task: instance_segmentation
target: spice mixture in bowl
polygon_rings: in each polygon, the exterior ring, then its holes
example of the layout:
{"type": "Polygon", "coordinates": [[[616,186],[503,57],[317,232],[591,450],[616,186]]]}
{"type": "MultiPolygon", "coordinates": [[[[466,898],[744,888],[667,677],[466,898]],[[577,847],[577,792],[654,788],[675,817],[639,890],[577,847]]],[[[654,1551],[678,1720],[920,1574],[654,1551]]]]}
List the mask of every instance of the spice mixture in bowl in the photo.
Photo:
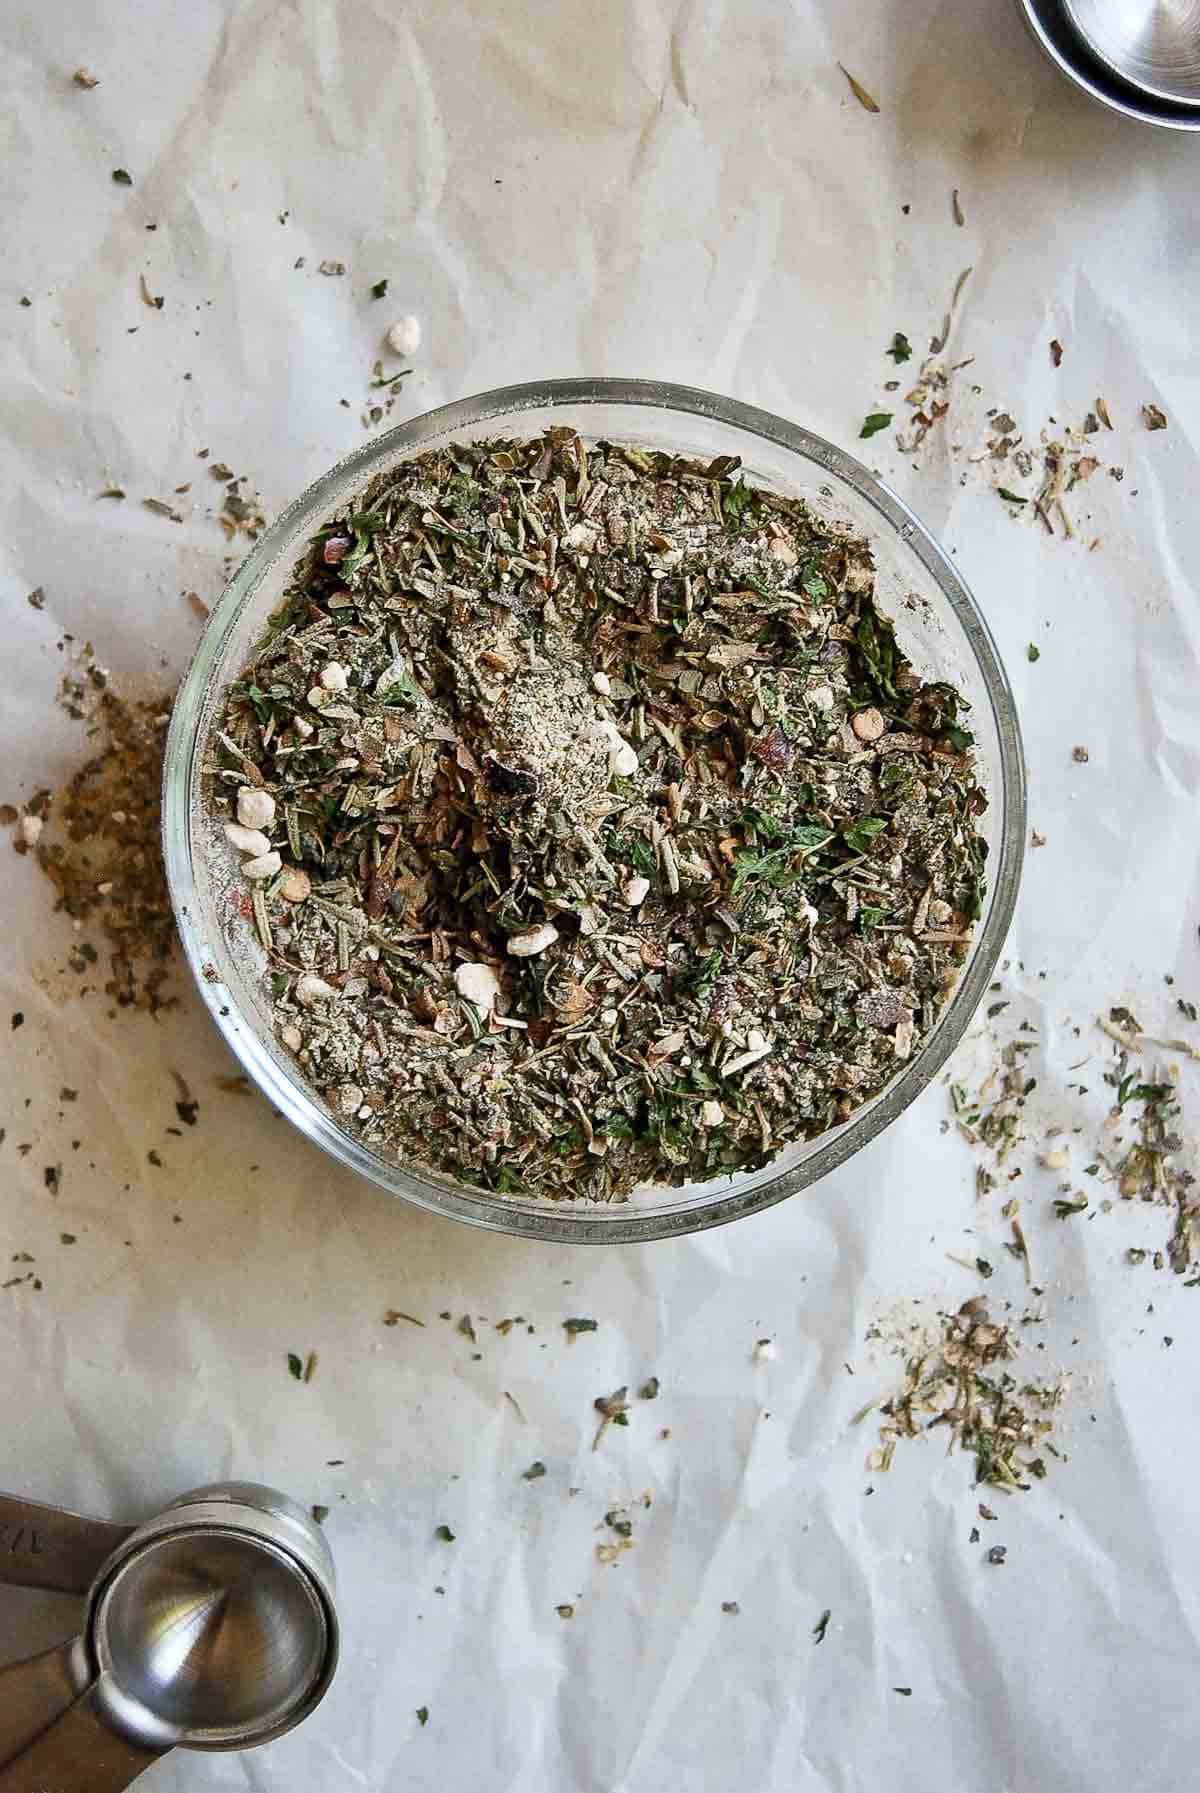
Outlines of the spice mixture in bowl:
{"type": "Polygon", "coordinates": [[[564,382],[485,395],[402,426],[322,479],[259,543],[215,613],[180,697],[168,750],[166,849],[183,937],[212,1009],[249,1070],[288,1114],[341,1159],[409,1198],[477,1222],[566,1239],[641,1239],[730,1219],[802,1187],[863,1144],[920,1090],[959,1036],[989,978],[1014,902],[1024,818],[1020,750],[1010,696],[985,627],[950,565],[896,499],[846,455],[780,420],[702,393],[635,382],[564,382]]]}

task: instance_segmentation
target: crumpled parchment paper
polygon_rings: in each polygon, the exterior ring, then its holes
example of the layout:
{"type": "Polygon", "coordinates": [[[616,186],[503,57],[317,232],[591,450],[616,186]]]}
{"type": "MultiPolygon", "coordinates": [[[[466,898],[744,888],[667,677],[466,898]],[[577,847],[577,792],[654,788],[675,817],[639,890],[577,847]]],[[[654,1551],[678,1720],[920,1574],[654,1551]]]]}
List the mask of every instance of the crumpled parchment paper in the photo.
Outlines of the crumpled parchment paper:
{"type": "MultiPolygon", "coordinates": [[[[192,998],[156,1023],[75,999],[59,972],[71,934],[31,861],[1,850],[0,1035],[5,1041],[0,1253],[32,1252],[45,1288],[0,1291],[2,1481],[27,1494],[133,1519],[185,1488],[226,1474],[267,1480],[328,1508],[345,1620],[344,1665],[325,1705],[300,1731],[253,1755],[168,1757],[145,1780],[157,1788],[632,1793],[736,1787],[760,1793],[1021,1793],[1053,1786],[1150,1793],[1191,1784],[1197,1752],[1196,1296],[1168,1274],[1129,1271],[1126,1247],[1161,1244],[1168,1221],[1155,1210],[1046,1221],[1053,1181],[1027,1155],[1020,1190],[1040,1299],[1027,1290],[937,1084],[882,1139],[814,1191],[730,1230],[646,1249],[576,1250],[488,1236],[399,1207],[322,1158],[257,1098],[217,1087],[236,1070],[192,998]],[[989,1297],[1048,1317],[1024,1333],[1028,1373],[1073,1372],[1051,1477],[1008,1501],[977,1546],[970,1460],[931,1436],[899,1450],[889,1475],[867,1472],[874,1427],[850,1417],[900,1377],[892,1341],[980,1286],[946,1254],[997,1260],[989,1297]],[[654,1376],[662,1389],[592,1449],[595,1397],[654,1376]],[[635,1547],[599,1562],[613,1509],[629,1509],[635,1547]],[[187,1076],[201,1113],[175,1137],[173,1069],[187,1076]],[[288,1376],[288,1350],[320,1356],[309,1385],[288,1376]],[[599,1321],[568,1345],[564,1318],[599,1321]]],[[[1197,997],[1197,598],[1196,144],[1107,117],[1044,67],[1006,0],[742,0],[397,3],[144,0],[134,9],[14,0],[0,26],[5,240],[0,388],[0,732],[5,799],[57,781],[80,760],[79,730],[53,708],[63,631],[87,639],[128,688],[172,684],[199,626],[184,593],[216,598],[227,553],[201,448],[249,479],[271,514],[356,441],[384,330],[412,311],[426,332],[394,418],[481,388],[552,373],[633,373],[697,383],[784,413],[852,448],[887,379],[913,373],[962,269],[972,267],[953,320],[953,407],[914,457],[887,432],[860,446],[956,554],[1002,645],[1021,703],[1038,831],[1002,981],[1008,1016],[1039,1027],[1031,1130],[1054,1124],[1088,1061],[1093,1121],[1104,1113],[1097,1011],[1128,1002],[1151,1030],[1178,1031],[1175,996],[1197,997]],[[998,499],[980,449],[997,406],[1027,431],[1080,419],[1101,394],[1113,417],[1067,542],[998,499]],[[903,329],[917,358],[897,371],[882,351],[903,329]],[[850,94],[839,59],[878,100],[872,116],[850,94]],[[143,509],[148,495],[178,504],[182,525],[143,509]],[[1145,402],[1166,411],[1167,431],[1143,428],[1145,402]]],[[[71,1603],[0,1590],[0,1645],[7,1660],[67,1633],[71,1603]]],[[[973,1077],[991,1061],[978,1029],[956,1068],[973,1077]]],[[[1200,1067],[1184,1062],[1181,1086],[1193,1116],[1200,1067]]]]}

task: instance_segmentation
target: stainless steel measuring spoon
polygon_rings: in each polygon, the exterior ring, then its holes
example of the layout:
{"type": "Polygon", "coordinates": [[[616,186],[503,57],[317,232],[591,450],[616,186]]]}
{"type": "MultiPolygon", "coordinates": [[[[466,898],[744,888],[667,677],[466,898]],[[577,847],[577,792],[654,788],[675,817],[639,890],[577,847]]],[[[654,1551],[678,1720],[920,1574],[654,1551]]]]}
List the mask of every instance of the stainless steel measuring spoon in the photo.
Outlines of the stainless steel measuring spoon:
{"type": "Polygon", "coordinates": [[[257,1483],[224,1483],[195,1490],[143,1525],[127,1527],[0,1495],[0,1582],[87,1593],[85,1624],[78,1639],[0,1671],[0,1793],[117,1793],[170,1748],[243,1749],[277,1738],[308,1715],[326,1692],[336,1666],[338,1638],[332,1557],[321,1531],[300,1505],[257,1483]]]}

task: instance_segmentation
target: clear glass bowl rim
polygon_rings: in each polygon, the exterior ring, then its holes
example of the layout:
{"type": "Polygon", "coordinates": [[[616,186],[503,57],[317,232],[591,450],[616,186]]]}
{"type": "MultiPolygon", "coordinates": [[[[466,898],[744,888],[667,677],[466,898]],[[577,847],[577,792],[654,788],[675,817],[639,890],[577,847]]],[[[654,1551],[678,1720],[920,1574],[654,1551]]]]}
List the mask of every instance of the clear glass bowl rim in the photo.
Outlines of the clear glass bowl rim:
{"type": "Polygon", "coordinates": [[[1013,694],[989,628],[958,571],[909,507],[860,462],[828,441],[770,412],[697,388],[641,379],[563,378],[496,388],[428,411],[365,443],[309,485],[258,540],[214,607],[176,697],[165,752],[163,798],[164,857],[180,937],[202,998],[222,1035],[253,1081],[293,1124],[345,1166],[419,1207],[492,1230],[569,1243],[626,1243],[678,1236],[730,1222],[773,1205],[827,1174],[876,1137],[931,1082],[963,1035],[992,977],[1016,905],[1026,830],[1026,783],[1020,732],[1013,694]],[[437,438],[492,422],[519,427],[520,413],[551,408],[574,414],[591,405],[623,405],[706,418],[764,438],[844,481],[915,554],[962,626],[992,708],[1000,752],[1000,822],[989,867],[990,905],[970,962],[926,1044],[883,1094],[796,1165],[749,1189],[736,1189],[693,1208],[639,1209],[636,1200],[604,1209],[557,1204],[524,1209],[502,1194],[424,1181],[401,1166],[381,1164],[320,1105],[285,1076],[248,1017],[232,1014],[231,992],[206,978],[205,928],[191,840],[192,797],[202,764],[199,718],[233,623],[287,538],[298,547],[351,494],[401,456],[409,457],[437,438]]]}

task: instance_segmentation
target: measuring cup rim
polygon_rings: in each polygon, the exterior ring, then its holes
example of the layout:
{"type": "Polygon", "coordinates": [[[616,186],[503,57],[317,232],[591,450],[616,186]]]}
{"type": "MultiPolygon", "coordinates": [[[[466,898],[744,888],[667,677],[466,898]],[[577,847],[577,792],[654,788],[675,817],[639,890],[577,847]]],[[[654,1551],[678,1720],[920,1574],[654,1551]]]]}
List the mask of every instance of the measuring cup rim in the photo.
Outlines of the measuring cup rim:
{"type": "Polygon", "coordinates": [[[288,1544],[265,1536],[260,1529],[219,1518],[162,1525],[155,1519],[140,1527],[112,1553],[88,1594],[82,1637],[85,1655],[100,1688],[108,1723],[144,1747],[226,1751],[255,1747],[280,1737],[308,1717],[325,1696],[336,1670],[340,1652],[340,1629],[330,1588],[288,1544]],[[303,1696],[277,1720],[259,1727],[236,1726],[188,1728],[161,1718],[147,1706],[121,1689],[113,1674],[110,1654],[104,1646],[103,1610],[116,1582],[138,1557],[169,1542],[191,1536],[240,1539],[273,1556],[299,1579],[318,1611],[322,1628],[323,1651],[320,1669],[303,1696]]]}

